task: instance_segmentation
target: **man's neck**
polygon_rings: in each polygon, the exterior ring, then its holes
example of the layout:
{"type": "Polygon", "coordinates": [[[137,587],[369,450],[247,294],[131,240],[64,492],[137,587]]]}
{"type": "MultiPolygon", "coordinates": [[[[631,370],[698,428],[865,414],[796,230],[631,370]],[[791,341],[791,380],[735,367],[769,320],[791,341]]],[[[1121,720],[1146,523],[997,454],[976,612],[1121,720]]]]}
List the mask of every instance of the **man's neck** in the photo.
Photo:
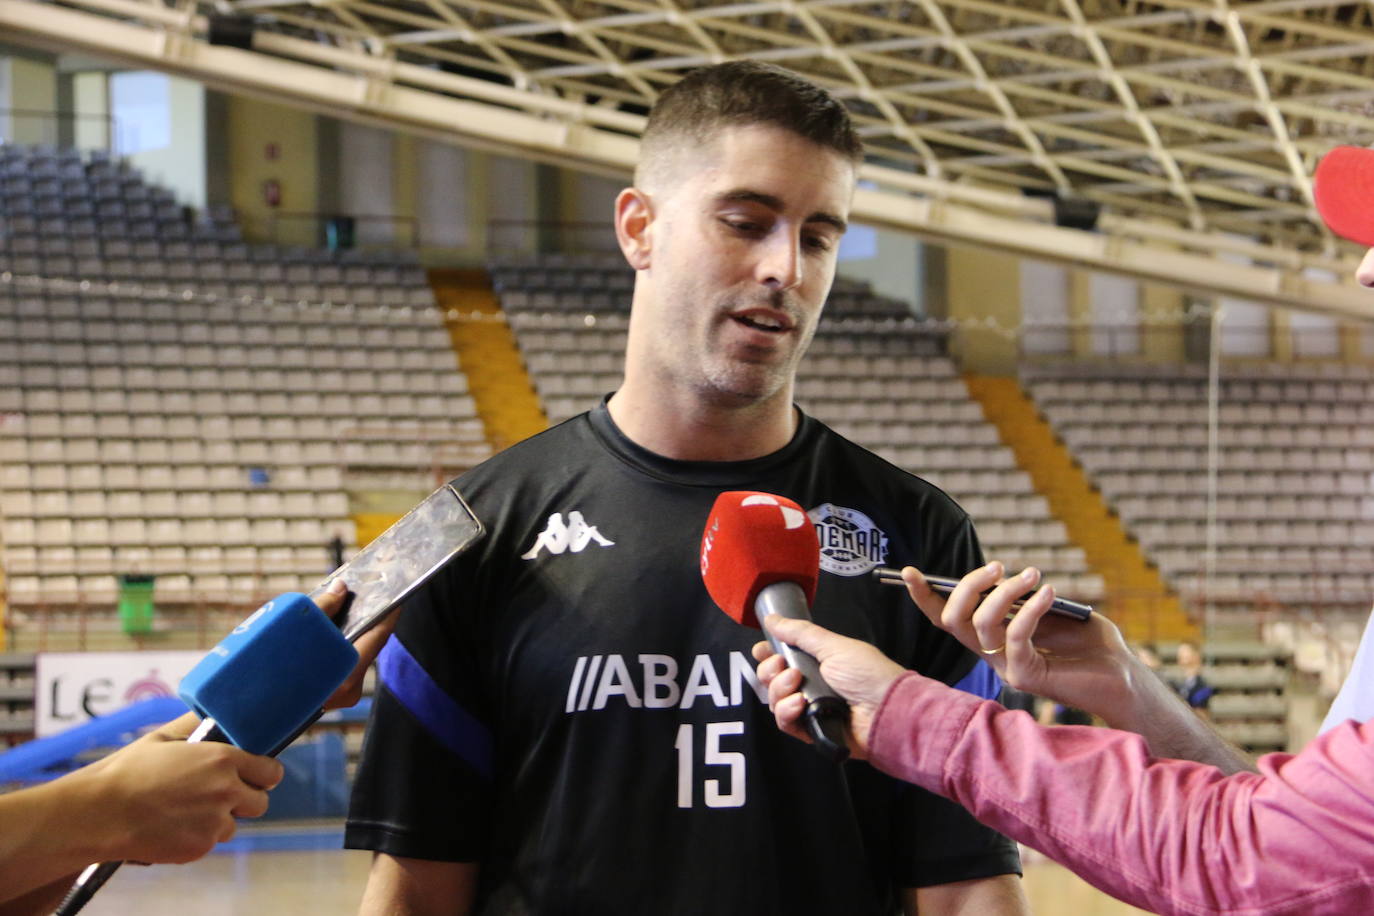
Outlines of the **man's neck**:
{"type": "Polygon", "coordinates": [[[728,406],[704,403],[701,397],[690,393],[650,391],[628,379],[608,402],[608,409],[619,430],[634,443],[658,455],[677,460],[706,461],[736,461],[762,457],[783,448],[792,438],[798,421],[797,412],[792,405],[790,384],[765,401],[741,406],[728,406]]]}

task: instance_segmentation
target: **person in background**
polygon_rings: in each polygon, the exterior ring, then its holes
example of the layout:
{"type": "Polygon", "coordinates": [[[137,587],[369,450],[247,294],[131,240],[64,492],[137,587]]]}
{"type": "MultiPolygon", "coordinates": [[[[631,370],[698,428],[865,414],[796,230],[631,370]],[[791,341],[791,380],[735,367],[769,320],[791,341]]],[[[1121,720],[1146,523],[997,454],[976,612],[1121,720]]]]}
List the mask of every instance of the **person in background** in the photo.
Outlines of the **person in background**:
{"type": "Polygon", "coordinates": [[[1033,716],[1037,716],[1037,708],[1044,705],[1038,698],[1028,692],[1022,691],[1008,685],[1003,685],[1003,688],[997,699],[1003,706],[1009,709],[1019,709],[1027,712],[1033,716]]]}
{"type": "Polygon", "coordinates": [[[336,530],[327,544],[328,555],[330,564],[329,571],[332,572],[344,565],[345,557],[345,543],[341,532],[336,530]]]}
{"type": "Polygon", "coordinates": [[[1216,690],[1208,682],[1203,674],[1203,656],[1197,644],[1189,641],[1179,643],[1176,659],[1182,676],[1170,683],[1183,700],[1200,716],[1210,719],[1209,703],[1216,690]]]}
{"type": "Polygon", "coordinates": [[[1061,703],[1047,701],[1041,704],[1036,715],[1037,722],[1047,725],[1093,725],[1093,716],[1079,708],[1065,705],[1061,703]]]}

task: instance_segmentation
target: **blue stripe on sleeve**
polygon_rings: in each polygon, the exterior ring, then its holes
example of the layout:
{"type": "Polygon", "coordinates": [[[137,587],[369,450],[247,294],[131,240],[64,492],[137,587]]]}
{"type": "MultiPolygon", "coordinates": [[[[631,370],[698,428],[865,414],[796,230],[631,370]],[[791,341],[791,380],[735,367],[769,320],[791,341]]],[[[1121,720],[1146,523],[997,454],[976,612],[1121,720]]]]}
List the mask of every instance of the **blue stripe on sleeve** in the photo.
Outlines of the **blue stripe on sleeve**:
{"type": "Polygon", "coordinates": [[[383,684],[439,743],[464,760],[485,777],[490,778],[492,774],[492,738],[487,728],[438,686],[433,679],[393,634],[377,658],[378,674],[383,684]]]}
{"type": "Polygon", "coordinates": [[[953,685],[955,689],[963,691],[985,699],[996,699],[1000,694],[1002,687],[1002,682],[994,670],[985,662],[980,660],[960,681],[953,685]]]}

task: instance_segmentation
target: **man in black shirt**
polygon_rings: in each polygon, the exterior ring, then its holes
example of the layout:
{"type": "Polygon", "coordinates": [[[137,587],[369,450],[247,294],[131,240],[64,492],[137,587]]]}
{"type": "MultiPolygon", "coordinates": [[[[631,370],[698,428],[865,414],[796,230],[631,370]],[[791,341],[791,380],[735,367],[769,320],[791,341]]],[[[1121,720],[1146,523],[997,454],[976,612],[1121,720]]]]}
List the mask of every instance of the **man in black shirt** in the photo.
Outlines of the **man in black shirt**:
{"type": "Polygon", "coordinates": [[[885,562],[958,577],[983,563],[969,518],[945,494],[836,435],[792,405],[794,377],[830,287],[862,151],[843,107],[820,89],[768,64],[734,63],[697,71],[661,95],[646,129],[634,186],[616,197],[615,223],[622,250],[636,273],[623,385],[598,408],[507,450],[460,479],[459,485],[492,533],[408,603],[378,661],[380,683],[350,813],[347,844],[378,851],[363,904],[368,913],[830,913],[1015,914],[1025,912],[1015,847],[956,807],[857,763],[837,767],[775,732],[748,654],[755,635],[716,610],[701,583],[697,557],[702,528],[717,493],[733,488],[777,492],[806,506],[821,538],[823,572],[813,614],[826,626],[868,640],[932,677],[988,695],[999,687],[988,668],[866,572],[885,562]]]}

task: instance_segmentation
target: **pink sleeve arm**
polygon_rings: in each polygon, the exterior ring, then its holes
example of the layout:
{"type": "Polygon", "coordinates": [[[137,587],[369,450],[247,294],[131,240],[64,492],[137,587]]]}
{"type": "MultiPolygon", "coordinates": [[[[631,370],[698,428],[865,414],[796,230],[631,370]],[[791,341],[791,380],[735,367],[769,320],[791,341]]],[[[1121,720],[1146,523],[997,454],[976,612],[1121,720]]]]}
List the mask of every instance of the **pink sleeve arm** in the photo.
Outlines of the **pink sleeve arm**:
{"type": "Polygon", "coordinates": [[[1224,776],[1216,768],[1192,762],[1150,758],[1142,737],[1112,729],[1040,726],[1029,717],[908,672],[891,687],[877,715],[870,738],[870,760],[877,768],[959,802],[981,821],[1065,864],[1093,885],[1132,904],[1164,914],[1343,914],[1374,911],[1374,732],[1349,722],[1314,742],[1300,755],[1271,754],[1261,759],[1258,772],[1224,776]]]}

